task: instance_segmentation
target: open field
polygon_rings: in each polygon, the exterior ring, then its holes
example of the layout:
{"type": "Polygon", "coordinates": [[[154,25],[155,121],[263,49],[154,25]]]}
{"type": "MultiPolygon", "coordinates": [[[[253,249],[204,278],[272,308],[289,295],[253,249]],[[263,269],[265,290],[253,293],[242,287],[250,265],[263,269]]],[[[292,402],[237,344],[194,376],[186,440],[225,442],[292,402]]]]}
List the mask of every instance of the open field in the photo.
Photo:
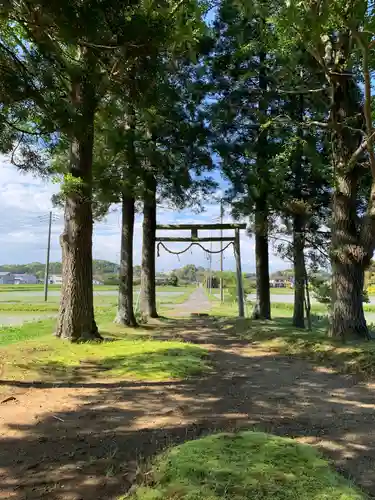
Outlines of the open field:
{"type": "MultiPolygon", "coordinates": [[[[6,285],[0,284],[0,293],[15,292],[30,292],[37,291],[39,292],[44,291],[44,284],[32,285],[6,285]]],[[[114,285],[94,285],[94,292],[109,291],[118,292],[118,286],[114,285]]],[[[177,287],[171,286],[158,286],[157,289],[159,291],[165,291],[167,292],[176,291],[180,288],[189,288],[193,289],[195,287],[194,285],[188,286],[177,287]]],[[[57,291],[61,290],[61,285],[54,285],[50,284],[47,288],[52,291],[57,291]]],[[[140,286],[135,286],[133,290],[139,290],[140,286]]]]}
{"type": "MultiPolygon", "coordinates": [[[[42,291],[32,291],[28,290],[22,291],[16,290],[9,292],[4,292],[0,294],[0,320],[4,313],[12,313],[11,316],[15,316],[21,313],[56,313],[59,309],[60,294],[58,290],[52,290],[48,297],[48,302],[44,302],[44,296],[42,291]]],[[[164,304],[174,304],[184,302],[192,291],[192,287],[157,287],[157,302],[162,308],[164,304]]],[[[100,290],[94,292],[94,306],[99,312],[103,309],[111,308],[115,308],[117,303],[117,290],[114,286],[111,290],[100,290]]],[[[135,303],[137,301],[139,289],[134,289],[135,303]]]]}
{"type": "MultiPolygon", "coordinates": [[[[293,311],[294,303],[294,296],[290,294],[282,295],[284,294],[275,294],[271,293],[271,304],[273,309],[293,311]]],[[[326,314],[327,310],[327,305],[319,303],[312,295],[311,300],[312,313],[322,314],[326,314]]],[[[369,314],[371,321],[375,319],[375,297],[370,297],[370,303],[364,303],[363,305],[365,313],[373,313],[374,317],[369,314]]],[[[252,305],[255,299],[255,295],[252,294],[247,297],[246,306],[248,311],[252,311],[252,305]]],[[[212,294],[207,296],[214,302],[219,300],[219,294],[216,289],[212,294]]],[[[225,305],[231,305],[234,303],[227,293],[225,296],[225,305]]],[[[218,314],[221,314],[218,309],[218,314]]]]}

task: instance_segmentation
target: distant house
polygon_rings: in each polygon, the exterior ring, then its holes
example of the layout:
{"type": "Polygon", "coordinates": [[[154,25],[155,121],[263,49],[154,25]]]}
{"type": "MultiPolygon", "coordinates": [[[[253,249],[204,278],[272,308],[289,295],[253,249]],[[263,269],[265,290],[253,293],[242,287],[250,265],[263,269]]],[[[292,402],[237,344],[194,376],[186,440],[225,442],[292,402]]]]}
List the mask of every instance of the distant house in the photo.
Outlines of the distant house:
{"type": "Polygon", "coordinates": [[[51,275],[49,278],[49,283],[51,284],[58,285],[62,285],[62,276],[60,275],[51,275]]]}
{"type": "Polygon", "coordinates": [[[169,279],[168,277],[157,277],[156,276],[155,281],[156,286],[164,286],[168,285],[169,279]]]}
{"type": "Polygon", "coordinates": [[[29,285],[38,283],[38,281],[37,277],[31,274],[14,274],[14,284],[29,284],[29,285]]]}
{"type": "Polygon", "coordinates": [[[286,278],[282,276],[277,276],[270,280],[270,287],[273,288],[292,288],[293,286],[293,280],[290,278],[286,278]]]}
{"type": "MultiPolygon", "coordinates": [[[[51,284],[58,285],[62,285],[63,279],[61,275],[51,275],[49,279],[49,283],[51,284]]],[[[100,280],[93,279],[93,285],[103,285],[103,282],[99,281],[100,280]]]]}
{"type": "Polygon", "coordinates": [[[14,274],[7,272],[0,272],[0,284],[14,284],[14,274]]]}

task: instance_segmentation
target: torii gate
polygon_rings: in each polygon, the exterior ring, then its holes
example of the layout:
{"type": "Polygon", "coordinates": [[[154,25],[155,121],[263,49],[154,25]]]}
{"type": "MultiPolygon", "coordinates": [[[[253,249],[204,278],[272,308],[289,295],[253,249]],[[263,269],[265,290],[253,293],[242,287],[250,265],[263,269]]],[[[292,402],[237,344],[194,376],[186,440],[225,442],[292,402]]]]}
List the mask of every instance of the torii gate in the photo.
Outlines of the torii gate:
{"type": "Polygon", "coordinates": [[[156,241],[164,247],[168,252],[172,253],[181,254],[187,252],[192,246],[196,245],[200,247],[208,253],[220,253],[233,244],[236,263],[237,283],[237,292],[239,316],[241,318],[245,317],[244,306],[244,294],[242,276],[241,256],[240,245],[240,229],[246,229],[246,224],[177,224],[173,225],[157,225],[156,230],[191,230],[191,237],[160,237],[156,236],[156,241]],[[198,232],[207,230],[234,230],[234,236],[206,237],[199,237],[198,232]],[[192,243],[189,247],[181,252],[172,252],[163,244],[171,242],[183,242],[192,243]],[[228,242],[227,246],[218,252],[212,252],[201,245],[206,242],[228,242]]]}

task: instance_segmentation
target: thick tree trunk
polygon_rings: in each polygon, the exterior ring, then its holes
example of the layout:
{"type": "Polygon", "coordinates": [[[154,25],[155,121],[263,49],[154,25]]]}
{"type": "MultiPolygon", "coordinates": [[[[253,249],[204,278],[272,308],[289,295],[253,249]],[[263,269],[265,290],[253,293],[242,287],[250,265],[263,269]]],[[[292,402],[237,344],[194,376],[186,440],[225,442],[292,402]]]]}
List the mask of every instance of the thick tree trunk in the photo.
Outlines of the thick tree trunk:
{"type": "Polygon", "coordinates": [[[334,126],[333,139],[334,149],[333,153],[335,168],[335,188],[333,199],[332,241],[331,247],[332,285],[332,313],[330,331],[331,336],[345,340],[351,338],[368,338],[369,334],[363,310],[363,290],[365,265],[369,262],[369,258],[362,244],[360,226],[358,222],[357,205],[358,178],[360,174],[358,165],[349,165],[352,155],[362,141],[361,135],[341,126],[342,122],[361,113],[357,101],[358,97],[353,93],[354,82],[344,76],[334,83],[331,116],[334,126]]]}
{"type": "Polygon", "coordinates": [[[67,187],[68,192],[66,196],[64,217],[65,221],[61,240],[63,264],[63,283],[56,335],[74,342],[101,339],[94,318],[92,256],[92,238],[93,226],[92,203],[92,169],[94,130],[95,98],[95,88],[89,85],[88,80],[83,78],[73,83],[72,102],[76,107],[77,111],[75,129],[71,142],[69,172],[76,181],[67,187]]]}
{"type": "Polygon", "coordinates": [[[331,256],[332,274],[332,311],[330,331],[330,335],[344,340],[352,338],[368,338],[369,334],[363,310],[363,295],[365,260],[364,251],[359,242],[357,225],[356,202],[357,179],[353,170],[349,175],[337,176],[336,190],[334,194],[333,203],[332,248],[331,256]]]}
{"type": "Polygon", "coordinates": [[[135,200],[132,196],[123,195],[122,204],[122,224],[121,247],[121,258],[120,267],[119,286],[118,309],[115,322],[127,326],[136,326],[137,324],[134,313],[133,306],[133,242],[134,230],[135,200]]]}
{"type": "Polygon", "coordinates": [[[256,301],[252,315],[253,319],[271,319],[270,285],[269,282],[269,255],[268,232],[268,215],[265,207],[265,203],[260,203],[258,200],[255,215],[255,244],[256,266],[256,301]]]}
{"type": "Polygon", "coordinates": [[[147,180],[145,188],[144,207],[143,214],[144,218],[143,223],[142,261],[141,278],[141,289],[140,306],[142,313],[148,317],[154,318],[158,317],[156,306],[155,265],[155,249],[156,227],[156,179],[151,175],[147,180]]]}
{"type": "Polygon", "coordinates": [[[364,275],[363,266],[359,264],[341,262],[336,259],[332,262],[333,286],[333,299],[330,334],[333,337],[340,338],[344,341],[353,338],[369,338],[369,334],[363,310],[363,293],[364,275]]]}
{"type": "MultiPolygon", "coordinates": [[[[90,149],[91,137],[87,137],[87,143],[83,144],[76,141],[72,144],[72,155],[77,158],[80,168],[81,186],[67,195],[64,214],[65,222],[63,233],[60,239],[62,248],[63,270],[63,282],[57,331],[57,336],[76,342],[100,338],[94,317],[93,291],[92,254],[92,241],[93,221],[91,203],[91,153],[90,149]]],[[[90,131],[87,136],[91,136],[90,131]]]]}
{"type": "Polygon", "coordinates": [[[294,303],[293,322],[293,326],[304,329],[305,327],[304,311],[305,297],[305,273],[304,250],[304,245],[303,224],[300,215],[294,215],[293,228],[293,254],[294,276],[294,303]]]}

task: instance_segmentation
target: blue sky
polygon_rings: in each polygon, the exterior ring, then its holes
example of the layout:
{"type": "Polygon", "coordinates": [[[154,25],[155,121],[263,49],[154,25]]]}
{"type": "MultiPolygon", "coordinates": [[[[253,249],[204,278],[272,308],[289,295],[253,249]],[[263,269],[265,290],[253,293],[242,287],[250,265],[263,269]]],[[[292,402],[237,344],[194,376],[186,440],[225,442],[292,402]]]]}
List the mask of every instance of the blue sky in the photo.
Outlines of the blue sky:
{"type": "MultiPolygon", "coordinates": [[[[22,176],[4,157],[0,157],[0,212],[2,216],[0,223],[0,264],[11,264],[35,262],[45,262],[45,257],[47,242],[47,216],[50,209],[52,211],[51,196],[58,191],[58,186],[27,174],[22,176]]],[[[115,262],[119,262],[121,216],[118,207],[114,207],[104,221],[95,225],[93,250],[94,258],[109,260],[115,262]]],[[[158,222],[162,224],[173,223],[208,223],[217,222],[220,215],[220,205],[212,202],[212,195],[205,202],[205,211],[199,215],[187,210],[179,212],[162,207],[158,208],[158,222]]],[[[208,262],[204,252],[200,249],[196,248],[178,258],[163,251],[157,261],[157,271],[167,271],[191,263],[208,267],[208,262]]],[[[244,271],[252,272],[255,268],[254,249],[254,240],[243,231],[241,238],[242,260],[244,271]]],[[[59,238],[62,228],[62,213],[53,209],[56,215],[52,230],[51,261],[61,260],[59,238]]],[[[141,250],[141,233],[142,217],[137,215],[135,227],[135,264],[140,264],[141,250]]],[[[272,270],[283,269],[290,266],[272,253],[270,265],[272,270]]],[[[228,249],[224,256],[224,268],[233,270],[235,266],[232,249],[228,249]]],[[[170,248],[175,250],[185,248],[187,244],[170,244],[170,248]]],[[[213,267],[219,269],[219,256],[213,256],[213,267]]],[[[230,215],[226,214],[225,221],[231,221],[230,215]]],[[[208,232],[201,236],[210,236],[208,232]]],[[[212,248],[219,248],[217,243],[212,248]]],[[[180,231],[179,236],[186,235],[180,231]]]]}

